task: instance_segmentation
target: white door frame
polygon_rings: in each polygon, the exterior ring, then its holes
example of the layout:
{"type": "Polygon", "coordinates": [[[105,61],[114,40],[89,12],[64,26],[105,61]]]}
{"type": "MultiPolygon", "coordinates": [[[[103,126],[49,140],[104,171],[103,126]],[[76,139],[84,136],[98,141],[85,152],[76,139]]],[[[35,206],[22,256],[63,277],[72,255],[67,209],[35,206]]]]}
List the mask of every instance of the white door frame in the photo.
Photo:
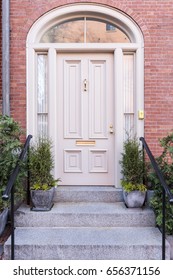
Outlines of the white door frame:
{"type": "MultiPolygon", "coordinates": [[[[49,135],[54,139],[56,139],[56,133],[55,129],[57,116],[52,112],[56,112],[56,72],[57,68],[56,61],[57,52],[110,52],[114,53],[114,83],[115,105],[114,103],[115,112],[114,116],[115,120],[115,186],[120,188],[120,181],[121,175],[119,162],[123,148],[123,137],[124,133],[123,128],[123,88],[122,84],[123,62],[123,52],[133,52],[135,55],[135,93],[136,91],[135,113],[136,135],[140,137],[144,135],[144,120],[138,120],[138,110],[144,110],[144,54],[142,33],[134,22],[130,18],[116,10],[110,9],[100,5],[90,5],[78,4],[76,5],[71,5],[58,9],[53,10],[39,18],[37,22],[32,27],[28,35],[27,42],[27,133],[36,136],[37,134],[37,128],[35,120],[37,112],[35,90],[36,92],[36,72],[35,68],[36,64],[36,57],[37,53],[47,53],[48,55],[49,80],[48,87],[48,91],[54,97],[49,100],[49,135]],[[134,43],[109,43],[99,44],[95,43],[91,44],[87,43],[81,44],[75,44],[39,43],[39,39],[41,36],[53,23],[52,19],[57,20],[57,16],[61,17],[67,15],[72,17],[75,13],[79,13],[80,11],[91,12],[97,15],[102,13],[109,18],[115,18],[121,27],[126,28],[134,43]]],[[[54,152],[56,155],[58,142],[54,142],[54,152]]],[[[55,164],[55,177],[56,175],[56,162],[55,164]]]]}

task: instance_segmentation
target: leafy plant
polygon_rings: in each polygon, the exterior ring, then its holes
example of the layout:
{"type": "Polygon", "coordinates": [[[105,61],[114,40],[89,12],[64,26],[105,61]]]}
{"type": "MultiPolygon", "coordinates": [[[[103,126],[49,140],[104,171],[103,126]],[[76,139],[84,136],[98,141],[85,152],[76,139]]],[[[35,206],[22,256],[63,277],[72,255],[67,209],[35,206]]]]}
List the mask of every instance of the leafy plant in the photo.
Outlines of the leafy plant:
{"type": "Polygon", "coordinates": [[[126,192],[130,192],[133,191],[138,190],[142,192],[145,192],[147,189],[144,184],[133,184],[133,183],[122,180],[122,186],[126,192]]]}
{"type": "MultiPolygon", "coordinates": [[[[173,132],[171,132],[171,133],[159,140],[161,148],[163,149],[161,154],[156,160],[162,173],[163,173],[165,181],[170,188],[172,193],[173,193],[173,132]]],[[[151,200],[151,204],[155,212],[156,216],[156,222],[159,227],[163,226],[162,225],[162,187],[156,174],[152,168],[151,169],[148,175],[148,178],[155,191],[153,199],[151,200]]],[[[173,234],[173,206],[168,203],[168,201],[167,200],[166,207],[166,230],[167,234],[173,234]]]]}
{"type": "Polygon", "coordinates": [[[54,161],[53,156],[51,152],[52,147],[52,143],[50,139],[44,137],[40,138],[31,146],[29,158],[30,181],[30,183],[31,189],[36,190],[47,190],[56,185],[60,179],[55,180],[52,175],[51,172],[54,166],[54,161]]]}
{"type": "Polygon", "coordinates": [[[121,172],[123,176],[122,185],[125,190],[129,192],[129,191],[136,190],[146,191],[146,187],[143,185],[144,169],[143,153],[138,141],[136,137],[131,138],[129,137],[124,143],[124,150],[122,154],[122,160],[120,161],[121,167],[122,167],[121,172]]]}
{"type": "MultiPolygon", "coordinates": [[[[20,140],[20,136],[24,133],[20,126],[18,122],[14,121],[14,119],[8,116],[6,116],[0,115],[0,193],[2,194],[6,186],[10,176],[18,160],[19,155],[22,147],[22,144],[20,140]]],[[[17,196],[21,197],[22,196],[23,196],[24,191],[21,187],[21,182],[20,180],[22,176],[23,178],[24,172],[21,172],[16,181],[15,187],[17,196]]],[[[0,200],[0,208],[2,209],[7,206],[7,202],[4,202],[1,197],[0,200]]]]}

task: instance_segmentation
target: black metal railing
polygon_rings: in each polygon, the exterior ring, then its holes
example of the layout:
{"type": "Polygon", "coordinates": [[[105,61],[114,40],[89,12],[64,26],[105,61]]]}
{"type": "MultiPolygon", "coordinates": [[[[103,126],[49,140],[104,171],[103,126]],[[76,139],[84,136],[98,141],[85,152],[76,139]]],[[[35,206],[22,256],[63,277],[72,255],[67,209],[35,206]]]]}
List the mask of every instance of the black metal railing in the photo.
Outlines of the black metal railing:
{"type": "Polygon", "coordinates": [[[7,184],[6,188],[2,196],[2,199],[5,200],[11,199],[11,238],[11,259],[14,260],[14,229],[15,231],[14,222],[14,185],[18,175],[20,171],[20,166],[22,161],[24,161],[25,157],[29,150],[29,146],[32,135],[28,135],[23,148],[19,156],[19,158],[13,171],[12,172],[7,184]]]}
{"type": "Polygon", "coordinates": [[[152,166],[155,171],[155,172],[157,175],[162,187],[162,260],[165,260],[166,244],[166,232],[165,228],[166,220],[165,215],[166,217],[166,195],[167,195],[169,203],[172,204],[173,204],[173,195],[170,190],[164,179],[163,175],[154,157],[145,140],[143,137],[140,137],[140,141],[141,141],[146,152],[151,162],[152,166]]]}

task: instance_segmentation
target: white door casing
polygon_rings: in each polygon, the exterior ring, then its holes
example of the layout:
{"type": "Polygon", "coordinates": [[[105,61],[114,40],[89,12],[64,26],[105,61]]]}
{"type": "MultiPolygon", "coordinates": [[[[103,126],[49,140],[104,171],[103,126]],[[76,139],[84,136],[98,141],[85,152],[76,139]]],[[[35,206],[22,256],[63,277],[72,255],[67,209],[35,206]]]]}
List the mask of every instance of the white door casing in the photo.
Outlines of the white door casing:
{"type": "Polygon", "coordinates": [[[57,133],[58,144],[57,147],[57,165],[58,175],[61,179],[63,185],[114,185],[114,141],[113,92],[113,54],[90,54],[70,54],[64,53],[62,54],[57,54],[57,108],[58,112],[57,133]]]}

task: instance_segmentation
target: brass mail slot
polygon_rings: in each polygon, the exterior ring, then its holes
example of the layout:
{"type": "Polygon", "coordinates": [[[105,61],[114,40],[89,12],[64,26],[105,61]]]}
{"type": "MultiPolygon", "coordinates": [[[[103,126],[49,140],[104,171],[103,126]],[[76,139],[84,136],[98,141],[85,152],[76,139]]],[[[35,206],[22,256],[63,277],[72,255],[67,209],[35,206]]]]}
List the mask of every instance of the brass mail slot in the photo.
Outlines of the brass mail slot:
{"type": "Polygon", "coordinates": [[[86,146],[95,145],[95,142],[97,141],[93,140],[76,140],[76,145],[85,145],[86,146]]]}

